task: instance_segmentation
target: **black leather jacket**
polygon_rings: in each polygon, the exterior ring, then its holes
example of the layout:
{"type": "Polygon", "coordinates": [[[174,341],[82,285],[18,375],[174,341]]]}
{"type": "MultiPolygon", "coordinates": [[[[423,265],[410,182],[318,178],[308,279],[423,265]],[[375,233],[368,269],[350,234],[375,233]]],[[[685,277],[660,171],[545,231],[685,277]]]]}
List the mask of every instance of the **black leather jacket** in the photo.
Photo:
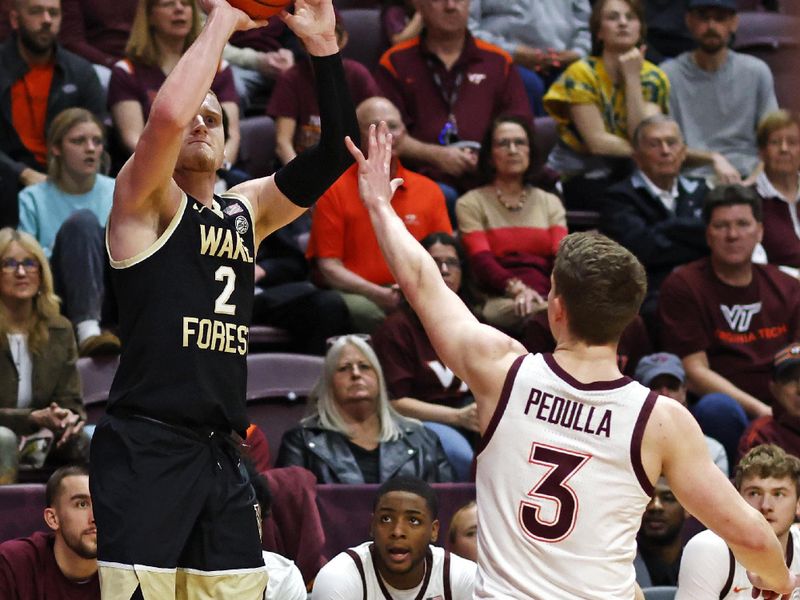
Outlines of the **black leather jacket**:
{"type": "MultiPolygon", "coordinates": [[[[277,467],[300,466],[313,472],[319,483],[336,483],[359,484],[364,482],[362,473],[344,435],[321,427],[316,420],[288,430],[283,437],[276,463],[277,467]]],[[[381,483],[397,475],[415,476],[430,482],[454,482],[455,476],[437,436],[420,424],[401,418],[399,422],[402,434],[397,440],[379,444],[379,474],[381,483]]]]}

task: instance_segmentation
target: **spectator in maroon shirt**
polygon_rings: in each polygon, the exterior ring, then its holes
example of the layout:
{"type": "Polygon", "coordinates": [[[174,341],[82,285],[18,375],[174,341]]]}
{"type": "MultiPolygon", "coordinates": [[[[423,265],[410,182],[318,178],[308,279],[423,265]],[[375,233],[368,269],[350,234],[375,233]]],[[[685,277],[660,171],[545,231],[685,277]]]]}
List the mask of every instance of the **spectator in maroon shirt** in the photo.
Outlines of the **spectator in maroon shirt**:
{"type": "MultiPolygon", "coordinates": [[[[149,115],[151,104],[161,86],[180,58],[199,35],[201,24],[200,10],[195,0],[140,0],[126,50],[127,59],[120,61],[113,66],[108,93],[108,103],[114,125],[118,131],[122,145],[128,153],[133,152],[149,115]]],[[[231,69],[227,62],[223,61],[212,83],[211,89],[216,95],[227,117],[225,153],[226,163],[236,163],[240,139],[239,116],[239,98],[236,92],[231,69]]]]}
{"type": "MultiPolygon", "coordinates": [[[[468,481],[474,452],[467,438],[479,430],[475,402],[466,385],[439,359],[417,316],[406,303],[400,309],[390,314],[374,332],[372,338],[373,346],[382,366],[393,407],[402,415],[422,420],[426,427],[437,434],[459,480],[468,481]]],[[[454,292],[460,293],[462,286],[462,270],[465,264],[463,253],[454,237],[443,232],[427,235],[420,243],[431,254],[438,265],[446,285],[454,292]]]]}
{"type": "Polygon", "coordinates": [[[399,109],[409,132],[400,149],[401,157],[418,166],[420,172],[440,183],[451,211],[459,192],[463,192],[473,185],[469,177],[476,172],[477,164],[476,148],[493,119],[504,112],[532,120],[532,114],[524,87],[510,55],[502,49],[472,37],[468,30],[469,0],[442,2],[438,0],[419,0],[417,7],[424,24],[421,35],[391,47],[382,57],[375,74],[376,80],[384,93],[399,109]]]}
{"type": "Polygon", "coordinates": [[[771,265],[755,265],[750,258],[763,233],[761,201],[754,190],[737,185],[724,185],[713,189],[706,197],[703,213],[710,256],[677,268],[662,284],[658,308],[664,350],[676,354],[681,358],[687,374],[689,390],[697,396],[704,396],[692,409],[704,432],[722,442],[734,465],[738,440],[747,424],[745,413],[753,418],[771,414],[773,401],[769,386],[769,378],[774,354],[797,337],[800,312],[800,283],[771,265]],[[732,398],[739,406],[729,404],[732,398]],[[719,403],[727,403],[724,411],[719,403]]]}
{"type": "Polygon", "coordinates": [[[800,120],[797,115],[785,110],[779,110],[768,114],[760,122],[757,132],[757,139],[760,157],[764,165],[764,171],[756,178],[756,190],[763,200],[764,218],[764,238],[762,242],[769,263],[792,268],[786,271],[797,277],[800,266],[800,212],[798,212],[798,200],[800,200],[800,120]]]}
{"type": "MultiPolygon", "coordinates": [[[[285,71],[278,79],[266,109],[267,114],[275,120],[276,138],[276,153],[282,164],[286,164],[300,152],[318,142],[320,135],[320,119],[310,61],[305,59],[285,71]]],[[[368,98],[380,95],[380,91],[372,76],[366,67],[357,61],[351,59],[343,58],[345,74],[353,102],[357,106],[368,98]]],[[[343,49],[348,41],[348,34],[341,19],[341,15],[337,12],[336,32],[339,48],[343,49]]]]}
{"type": "Polygon", "coordinates": [[[46,507],[44,511],[44,519],[51,533],[36,532],[32,536],[8,541],[0,545],[0,598],[11,600],[34,600],[47,599],[72,600],[100,600],[100,592],[97,561],[97,538],[89,487],[88,469],[83,466],[66,466],[55,471],[48,481],[46,489],[46,507]]]}
{"type": "Polygon", "coordinates": [[[773,406],[773,416],[764,416],[752,422],[739,441],[739,457],[743,456],[751,449],[761,444],[775,444],[787,452],[800,457],[800,343],[794,342],[776,354],[773,364],[772,376],[769,383],[770,389],[776,401],[773,406]]]}

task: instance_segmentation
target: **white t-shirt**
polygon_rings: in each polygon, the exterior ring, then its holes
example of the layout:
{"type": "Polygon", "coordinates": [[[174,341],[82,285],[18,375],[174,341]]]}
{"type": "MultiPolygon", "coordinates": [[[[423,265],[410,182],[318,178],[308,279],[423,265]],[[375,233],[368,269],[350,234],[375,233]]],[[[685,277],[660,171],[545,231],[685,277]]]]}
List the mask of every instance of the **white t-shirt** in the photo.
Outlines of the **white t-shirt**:
{"type": "MultiPolygon", "coordinates": [[[[378,578],[380,577],[373,565],[370,554],[371,540],[351,549],[360,559],[364,574],[363,579],[354,559],[346,551],[338,554],[322,568],[316,577],[312,594],[312,600],[385,600],[378,578]],[[367,593],[364,599],[365,584],[367,593]]],[[[393,600],[414,600],[419,597],[425,600],[472,600],[476,568],[476,563],[450,553],[439,547],[431,546],[431,575],[426,589],[422,590],[425,579],[415,588],[400,591],[382,582],[393,600]],[[445,593],[444,576],[446,558],[449,559],[449,576],[451,595],[445,593]]]]}
{"type": "MultiPolygon", "coordinates": [[[[752,585],[747,576],[745,568],[737,562],[724,540],[708,529],[696,535],[688,542],[683,551],[680,568],[677,594],[674,600],[738,600],[751,599],[752,585]]],[[[790,531],[790,537],[787,549],[787,563],[792,571],[797,572],[800,568],[800,535],[794,525],[790,531]]],[[[791,596],[791,600],[800,600],[800,589],[796,589],[791,596]]]]}
{"type": "Polygon", "coordinates": [[[303,577],[293,561],[278,554],[263,550],[263,555],[269,578],[264,600],[306,600],[307,594],[303,577]]]}
{"type": "Polygon", "coordinates": [[[18,374],[18,393],[17,408],[29,408],[32,402],[32,362],[28,346],[27,334],[21,333],[7,334],[12,359],[18,374]]]}

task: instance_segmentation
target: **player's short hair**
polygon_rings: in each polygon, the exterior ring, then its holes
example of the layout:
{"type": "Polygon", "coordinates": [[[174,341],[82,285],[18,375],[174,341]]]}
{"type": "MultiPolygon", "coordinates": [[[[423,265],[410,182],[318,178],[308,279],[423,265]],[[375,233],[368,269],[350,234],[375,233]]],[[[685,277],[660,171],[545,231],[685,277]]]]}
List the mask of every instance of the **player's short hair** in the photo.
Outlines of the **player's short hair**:
{"type": "Polygon", "coordinates": [[[606,236],[593,232],[581,232],[568,235],[561,241],[553,269],[554,292],[563,301],[569,320],[570,333],[590,344],[601,345],[617,341],[624,330],[637,314],[644,298],[647,288],[646,270],[632,253],[606,236]]]}
{"type": "Polygon", "coordinates": [[[784,109],[780,109],[766,114],[759,122],[756,135],[758,149],[766,149],[771,134],[777,131],[793,125],[800,127],[800,115],[791,111],[784,109]]]}
{"type": "Polygon", "coordinates": [[[63,480],[68,477],[75,476],[89,476],[89,470],[87,465],[81,464],[74,464],[61,467],[56,470],[50,477],[47,482],[45,492],[45,497],[46,507],[52,507],[57,500],[60,494],[63,480]]]}
{"type": "Polygon", "coordinates": [[[410,476],[398,476],[390,479],[383,483],[378,490],[373,505],[373,512],[377,507],[378,503],[382,497],[388,493],[396,491],[412,493],[424,499],[433,520],[438,519],[438,499],[435,492],[429,483],[419,478],[410,476]]]}
{"type": "Polygon", "coordinates": [[[471,500],[459,508],[453,515],[450,522],[448,533],[448,540],[451,545],[455,543],[459,525],[462,518],[466,510],[467,510],[477,505],[475,500],[471,500]]]}
{"type": "Polygon", "coordinates": [[[742,483],[747,478],[751,477],[780,479],[785,478],[791,479],[795,484],[796,493],[800,498],[800,458],[788,453],[775,444],[762,444],[751,449],[740,461],[736,467],[734,477],[734,483],[737,490],[741,490],[742,483]]]}
{"type": "Polygon", "coordinates": [[[707,193],[703,203],[702,214],[703,220],[707,227],[710,223],[714,212],[717,208],[723,207],[741,205],[746,205],[750,206],[754,217],[759,223],[763,223],[763,208],[761,198],[753,188],[743,186],[739,184],[727,184],[717,186],[707,193]]]}

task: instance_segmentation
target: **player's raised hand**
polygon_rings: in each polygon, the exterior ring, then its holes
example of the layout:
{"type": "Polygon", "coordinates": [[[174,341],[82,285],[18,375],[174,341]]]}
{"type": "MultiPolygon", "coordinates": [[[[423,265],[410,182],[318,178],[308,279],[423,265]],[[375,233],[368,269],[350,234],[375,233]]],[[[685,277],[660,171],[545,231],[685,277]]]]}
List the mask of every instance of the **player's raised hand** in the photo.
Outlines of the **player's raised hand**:
{"type": "Polygon", "coordinates": [[[335,32],[335,24],[336,20],[332,0],[296,0],[294,7],[294,13],[282,12],[281,17],[287,25],[303,42],[310,53],[314,55],[321,56],[336,53],[338,49],[335,32]]]}
{"type": "Polygon", "coordinates": [[[392,136],[389,132],[385,122],[381,121],[377,128],[374,124],[370,126],[368,137],[368,159],[348,136],[345,140],[346,146],[355,159],[358,165],[358,180],[360,196],[367,209],[371,210],[389,204],[395,192],[403,182],[400,178],[390,179],[390,171],[392,155],[392,136]]]}
{"type": "Polygon", "coordinates": [[[231,14],[235,16],[235,30],[239,31],[243,31],[265,26],[268,20],[253,20],[244,12],[232,6],[225,0],[198,0],[198,4],[203,12],[209,15],[215,10],[230,11],[231,14]]]}
{"type": "Polygon", "coordinates": [[[773,590],[768,588],[761,577],[753,573],[748,571],[747,576],[753,585],[753,589],[751,594],[752,598],[757,598],[761,597],[765,600],[790,600],[792,593],[795,589],[800,588],[800,576],[794,573],[790,573],[790,579],[786,586],[780,589],[773,590]]]}

